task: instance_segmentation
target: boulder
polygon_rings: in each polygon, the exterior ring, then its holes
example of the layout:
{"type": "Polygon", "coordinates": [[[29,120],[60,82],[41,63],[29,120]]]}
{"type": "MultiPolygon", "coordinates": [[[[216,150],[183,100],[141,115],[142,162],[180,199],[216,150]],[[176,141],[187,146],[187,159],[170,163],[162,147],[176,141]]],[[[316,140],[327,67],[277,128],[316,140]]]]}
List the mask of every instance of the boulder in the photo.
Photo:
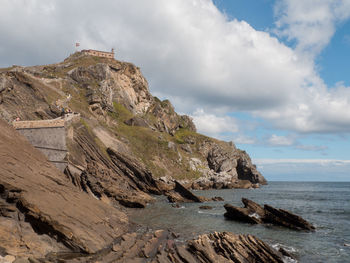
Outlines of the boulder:
{"type": "Polygon", "coordinates": [[[140,117],[137,116],[133,117],[123,122],[127,125],[132,126],[146,127],[150,127],[150,126],[145,119],[144,119],[140,117]]]}

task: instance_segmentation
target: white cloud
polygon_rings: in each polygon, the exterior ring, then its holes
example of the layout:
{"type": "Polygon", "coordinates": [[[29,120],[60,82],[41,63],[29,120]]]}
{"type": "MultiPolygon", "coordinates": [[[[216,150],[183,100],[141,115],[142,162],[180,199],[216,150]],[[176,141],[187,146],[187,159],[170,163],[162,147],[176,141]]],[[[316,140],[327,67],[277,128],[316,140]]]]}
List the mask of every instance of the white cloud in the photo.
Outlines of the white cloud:
{"type": "Polygon", "coordinates": [[[267,141],[269,145],[276,146],[290,146],[294,144],[295,142],[294,138],[284,136],[280,136],[273,134],[272,134],[270,138],[267,141]]]}
{"type": "Polygon", "coordinates": [[[233,140],[236,144],[255,144],[259,141],[256,138],[250,137],[242,134],[242,135],[235,136],[233,140]]]}
{"type": "MultiPolygon", "coordinates": [[[[170,1],[158,0],[116,0],[112,1],[106,0],[95,1],[89,0],[52,0],[44,1],[3,0],[0,12],[0,56],[2,65],[51,63],[61,60],[74,50],[74,43],[80,41],[82,48],[110,49],[115,46],[117,59],[130,61],[140,66],[149,81],[151,90],[162,97],[170,98],[174,103],[178,111],[190,113],[201,107],[205,113],[197,115],[197,124],[200,130],[213,134],[219,132],[237,129],[236,125],[223,125],[228,119],[224,117],[209,116],[213,111],[217,116],[221,112],[243,111],[254,114],[272,122],[276,127],[301,132],[350,132],[350,87],[339,87],[329,91],[315,70],[313,61],[285,45],[268,33],[256,30],[244,21],[229,21],[214,5],[211,0],[174,0],[170,1]],[[222,124],[211,129],[204,121],[206,117],[222,124]]],[[[325,36],[316,36],[310,40],[305,39],[308,33],[301,35],[292,34],[294,26],[301,19],[298,14],[306,15],[310,21],[302,20],[302,24],[309,25],[321,23],[327,17],[328,5],[316,12],[311,12],[306,4],[295,5],[286,0],[279,21],[282,31],[291,38],[297,38],[305,46],[321,40],[323,47],[334,31],[316,31],[325,36]]],[[[347,18],[347,1],[343,1],[344,5],[337,4],[337,11],[332,13],[333,18],[336,14],[342,19],[347,18]]],[[[306,0],[293,2],[311,2],[306,0]]]]}
{"type": "Polygon", "coordinates": [[[289,0],[284,0],[277,2],[275,10],[278,18],[276,23],[279,29],[279,33],[291,40],[297,40],[297,50],[301,52],[306,52],[312,56],[317,55],[329,42],[335,32],[337,23],[345,20],[350,17],[350,0],[305,0],[301,1],[289,0]]]}
{"type": "Polygon", "coordinates": [[[213,136],[220,137],[220,134],[227,132],[230,133],[236,132],[238,131],[238,127],[234,118],[226,116],[220,117],[216,116],[213,114],[209,114],[205,113],[202,109],[195,111],[195,113],[191,116],[199,132],[213,136]]]}

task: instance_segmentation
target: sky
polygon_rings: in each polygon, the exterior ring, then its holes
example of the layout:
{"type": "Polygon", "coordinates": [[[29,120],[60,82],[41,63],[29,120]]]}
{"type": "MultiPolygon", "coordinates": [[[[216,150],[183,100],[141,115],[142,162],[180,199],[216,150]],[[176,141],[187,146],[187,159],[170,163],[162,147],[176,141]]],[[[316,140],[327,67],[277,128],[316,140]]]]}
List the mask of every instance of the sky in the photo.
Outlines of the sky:
{"type": "Polygon", "coordinates": [[[0,0],[0,68],[15,65],[39,65],[59,62],[75,51],[75,43],[79,42],[82,48],[109,50],[113,47],[116,51],[116,59],[131,62],[139,66],[148,81],[151,93],[162,99],[170,99],[178,113],[190,115],[201,133],[235,143],[237,147],[246,150],[267,180],[298,181],[350,181],[350,0],[259,0],[98,0],[0,0]]]}

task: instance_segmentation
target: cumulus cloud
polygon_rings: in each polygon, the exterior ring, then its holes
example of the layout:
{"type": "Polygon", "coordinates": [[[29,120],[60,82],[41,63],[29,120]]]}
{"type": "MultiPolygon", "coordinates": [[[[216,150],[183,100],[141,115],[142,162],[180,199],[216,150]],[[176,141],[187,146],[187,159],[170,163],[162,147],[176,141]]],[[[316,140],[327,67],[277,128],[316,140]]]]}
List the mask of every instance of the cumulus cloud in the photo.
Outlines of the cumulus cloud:
{"type": "Polygon", "coordinates": [[[344,21],[350,17],[350,0],[307,0],[303,1],[287,0],[277,1],[275,9],[276,15],[278,19],[276,23],[279,30],[279,34],[286,37],[290,40],[297,40],[297,51],[306,52],[313,56],[318,54],[329,42],[335,32],[337,23],[344,21]]]}
{"type": "MultiPolygon", "coordinates": [[[[131,61],[141,67],[150,84],[151,91],[164,98],[170,98],[174,103],[177,110],[197,116],[197,125],[202,126],[202,130],[212,134],[222,130],[237,129],[235,125],[219,127],[209,129],[202,121],[209,117],[221,125],[228,121],[217,112],[243,111],[266,119],[278,128],[304,132],[350,132],[350,87],[340,87],[330,90],[325,85],[315,70],[314,62],[299,52],[288,47],[266,32],[257,31],[244,21],[230,20],[215,7],[211,0],[174,0],[170,1],[158,0],[111,0],[94,1],[90,0],[49,0],[45,1],[27,0],[3,0],[0,12],[0,54],[2,66],[17,64],[36,64],[51,63],[61,60],[74,50],[74,42],[80,42],[82,48],[109,49],[115,46],[117,59],[131,61]],[[198,113],[197,109],[203,109],[205,113],[198,113]],[[217,116],[208,116],[212,112],[216,112],[217,116]]],[[[295,25],[299,24],[300,18],[296,15],[300,10],[307,9],[308,5],[295,6],[292,2],[315,2],[311,0],[299,1],[284,1],[279,10],[279,24],[281,32],[291,38],[298,39],[299,46],[318,50],[312,44],[321,41],[323,47],[334,31],[324,32],[324,38],[316,36],[310,40],[305,40],[308,31],[303,35],[293,35],[295,25]]],[[[337,1],[337,12],[331,14],[333,18],[329,23],[334,27],[335,16],[347,19],[347,1],[337,1]]],[[[317,14],[329,12],[328,6],[312,15],[305,11],[311,25],[321,23],[327,16],[317,14]]],[[[302,20],[303,25],[310,25],[302,20]]]]}
{"type": "Polygon", "coordinates": [[[226,116],[220,117],[215,116],[214,114],[210,114],[206,113],[202,110],[197,110],[192,116],[194,122],[196,126],[198,131],[202,133],[217,137],[220,137],[220,133],[221,134],[228,132],[229,133],[233,133],[238,131],[238,127],[235,119],[231,117],[226,116]]]}

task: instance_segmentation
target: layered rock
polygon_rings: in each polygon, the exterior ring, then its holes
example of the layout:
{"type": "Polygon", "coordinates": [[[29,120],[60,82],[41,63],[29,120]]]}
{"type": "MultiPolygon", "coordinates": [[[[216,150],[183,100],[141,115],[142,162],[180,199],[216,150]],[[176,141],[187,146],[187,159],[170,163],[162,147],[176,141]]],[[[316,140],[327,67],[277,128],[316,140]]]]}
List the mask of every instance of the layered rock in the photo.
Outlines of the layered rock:
{"type": "Polygon", "coordinates": [[[225,208],[227,212],[224,214],[226,218],[233,220],[240,221],[253,224],[259,224],[264,223],[276,225],[285,227],[296,230],[306,230],[311,231],[316,230],[314,226],[301,217],[290,212],[286,210],[274,208],[268,205],[264,205],[264,207],[262,207],[258,204],[248,199],[242,198],[242,201],[244,205],[244,208],[238,207],[233,206],[229,204],[225,204],[225,208]]]}
{"type": "Polygon", "coordinates": [[[109,251],[105,251],[103,255],[99,254],[88,257],[71,259],[65,261],[68,263],[78,262],[82,263],[87,262],[141,262],[164,263],[198,263],[202,262],[213,263],[227,263],[231,262],[240,263],[251,263],[255,262],[268,263],[283,263],[286,258],[281,252],[275,250],[265,243],[252,235],[237,235],[226,232],[201,235],[195,239],[190,240],[183,244],[179,244],[176,240],[177,236],[170,232],[162,230],[158,230],[153,233],[138,234],[136,233],[130,233],[123,235],[119,241],[115,243],[109,251]]]}
{"type": "Polygon", "coordinates": [[[169,201],[169,202],[173,203],[192,202],[201,202],[208,201],[210,200],[204,197],[198,196],[194,194],[177,181],[175,181],[175,187],[170,190],[164,192],[164,193],[167,197],[169,201]]]}
{"type": "Polygon", "coordinates": [[[148,112],[155,117],[157,121],[156,120],[155,126],[159,131],[164,132],[171,133],[169,134],[174,135],[176,131],[180,128],[185,128],[191,131],[196,131],[196,129],[191,118],[185,115],[178,115],[175,111],[173,106],[169,100],[160,101],[159,99],[155,98],[154,102],[149,109],[148,112]]]}
{"type": "Polygon", "coordinates": [[[73,139],[69,146],[70,150],[70,154],[69,158],[70,166],[66,173],[68,174],[74,184],[87,192],[91,193],[98,198],[108,198],[112,203],[117,202],[128,207],[145,207],[147,203],[152,202],[153,198],[147,193],[157,194],[161,194],[150,172],[146,169],[142,163],[137,160],[131,155],[106,146],[106,152],[101,151],[99,146],[95,143],[96,139],[83,125],[78,125],[79,129],[75,133],[73,139]],[[80,167],[80,171],[73,170],[72,167],[80,167]]]}
{"type": "MultiPolygon", "coordinates": [[[[259,174],[246,153],[235,148],[233,144],[225,143],[198,134],[190,117],[178,115],[169,100],[161,101],[150,94],[147,81],[142,75],[140,69],[132,64],[104,58],[96,58],[77,52],[63,62],[46,66],[24,67],[13,67],[0,73],[0,117],[11,123],[17,116],[22,120],[51,119],[60,116],[63,109],[70,108],[74,111],[79,113],[84,121],[97,120],[93,125],[102,126],[111,132],[113,138],[122,141],[129,149],[129,155],[135,156],[155,175],[160,177],[166,175],[175,179],[186,178],[185,185],[192,184],[193,189],[254,187],[266,183],[265,179],[259,174]],[[149,151],[145,154],[150,154],[146,160],[144,153],[140,153],[140,147],[145,141],[153,141],[150,147],[157,148],[157,151],[149,151]],[[132,133],[143,133],[148,134],[136,140],[132,133]],[[132,130],[126,129],[124,124],[128,125],[132,130]],[[166,144],[171,147],[161,147],[166,144]]],[[[86,172],[86,164],[72,163],[70,167],[78,165],[83,167],[86,172]]],[[[91,178],[86,180],[93,182],[91,178]]]]}
{"type": "Polygon", "coordinates": [[[0,174],[0,213],[1,217],[0,224],[0,246],[9,254],[23,256],[43,256],[50,252],[65,250],[89,253],[94,253],[106,247],[117,237],[123,234],[128,226],[128,219],[124,213],[115,209],[111,209],[111,206],[97,200],[83,192],[78,191],[53,165],[48,162],[43,154],[37,150],[12,128],[7,125],[4,121],[0,120],[0,161],[1,165],[0,174]]]}

